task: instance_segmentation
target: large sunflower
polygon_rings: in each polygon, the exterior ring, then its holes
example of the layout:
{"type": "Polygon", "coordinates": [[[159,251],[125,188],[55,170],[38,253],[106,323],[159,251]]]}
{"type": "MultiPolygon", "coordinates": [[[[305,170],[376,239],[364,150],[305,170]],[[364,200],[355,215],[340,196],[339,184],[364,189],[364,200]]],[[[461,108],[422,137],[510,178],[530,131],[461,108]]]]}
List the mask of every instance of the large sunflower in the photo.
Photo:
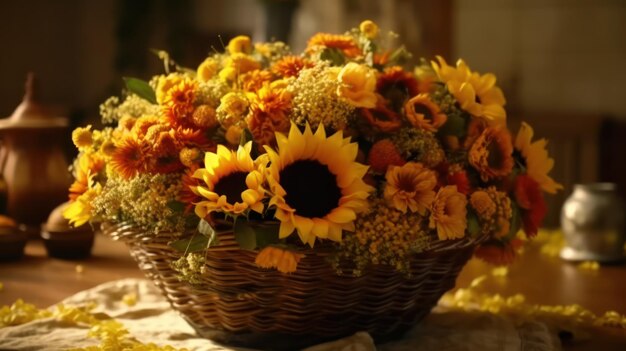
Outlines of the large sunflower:
{"type": "Polygon", "coordinates": [[[482,75],[476,72],[472,72],[467,65],[462,59],[458,59],[456,67],[448,66],[445,60],[441,56],[436,56],[439,63],[431,62],[432,66],[439,78],[446,84],[449,91],[455,97],[462,109],[476,117],[482,118],[493,124],[500,125],[504,125],[506,121],[506,113],[503,106],[506,102],[503,94],[500,88],[496,86],[496,76],[490,73],[482,75]]]}
{"type": "Polygon", "coordinates": [[[303,133],[292,123],[288,136],[276,132],[278,150],[265,146],[270,163],[267,167],[268,184],[273,195],[269,203],[277,208],[275,217],[281,222],[279,236],[283,239],[296,231],[303,242],[313,247],[316,237],[325,238],[341,242],[342,230],[354,231],[354,222],[357,214],[367,208],[367,199],[373,188],[365,183],[362,178],[367,172],[367,166],[355,162],[358,151],[358,144],[350,142],[349,137],[344,139],[341,130],[328,138],[322,123],[314,134],[307,124],[303,133]]]}
{"type": "Polygon", "coordinates": [[[250,155],[252,143],[248,142],[245,146],[240,146],[237,151],[231,151],[222,145],[218,145],[216,153],[206,152],[205,157],[205,168],[201,168],[195,171],[193,177],[201,180],[200,185],[191,188],[195,193],[205,198],[196,204],[195,213],[202,219],[212,212],[219,211],[231,214],[240,214],[249,209],[262,213],[264,205],[261,201],[265,195],[262,187],[263,179],[262,173],[258,171],[250,155]]]}
{"type": "Polygon", "coordinates": [[[523,121],[515,140],[515,149],[521,154],[524,159],[527,173],[532,179],[538,183],[542,190],[552,194],[556,193],[557,190],[563,189],[562,185],[554,181],[548,174],[554,166],[554,160],[549,157],[546,149],[547,141],[543,139],[532,141],[534,132],[531,126],[523,121]]]}

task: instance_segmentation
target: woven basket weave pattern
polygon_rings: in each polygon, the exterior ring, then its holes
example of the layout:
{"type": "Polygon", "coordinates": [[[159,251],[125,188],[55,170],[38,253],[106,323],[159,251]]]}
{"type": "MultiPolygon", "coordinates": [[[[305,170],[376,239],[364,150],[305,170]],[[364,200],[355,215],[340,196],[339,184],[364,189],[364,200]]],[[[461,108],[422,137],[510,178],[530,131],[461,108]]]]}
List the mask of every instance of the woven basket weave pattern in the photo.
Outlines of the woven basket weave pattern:
{"type": "Polygon", "coordinates": [[[325,254],[309,251],[301,261],[295,274],[283,274],[274,270],[261,269],[253,263],[257,252],[240,250],[232,234],[221,235],[219,245],[207,251],[206,271],[202,276],[203,288],[199,289],[179,280],[170,263],[180,258],[180,253],[166,244],[177,238],[165,232],[155,236],[130,225],[103,225],[103,232],[115,239],[125,241],[142,271],[159,287],[175,309],[200,332],[219,330],[232,334],[272,334],[311,335],[322,338],[334,338],[352,334],[357,331],[368,331],[375,337],[382,338],[407,329],[428,314],[443,293],[453,287],[458,273],[471,256],[477,240],[471,239],[436,243],[429,251],[411,257],[410,278],[388,266],[375,266],[359,277],[338,276],[328,263],[325,254]]]}

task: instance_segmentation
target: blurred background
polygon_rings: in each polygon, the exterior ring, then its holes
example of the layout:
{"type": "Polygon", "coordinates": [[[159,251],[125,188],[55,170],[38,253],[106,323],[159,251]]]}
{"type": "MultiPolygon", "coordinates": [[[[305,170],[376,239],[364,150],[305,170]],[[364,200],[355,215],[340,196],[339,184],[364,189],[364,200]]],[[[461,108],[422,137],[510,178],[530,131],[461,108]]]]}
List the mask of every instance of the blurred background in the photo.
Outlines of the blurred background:
{"type": "MultiPolygon", "coordinates": [[[[35,72],[40,83],[40,100],[71,120],[67,140],[73,126],[98,121],[98,105],[109,96],[117,94],[122,85],[121,76],[147,77],[162,71],[162,64],[149,49],[165,49],[181,65],[195,68],[208,53],[223,48],[221,43],[238,34],[248,34],[254,41],[276,39],[288,42],[294,51],[301,50],[310,36],[319,31],[341,33],[367,19],[375,20],[383,31],[392,29],[416,56],[430,58],[441,54],[452,64],[461,56],[475,71],[495,73],[505,93],[511,129],[516,131],[520,121],[525,120],[535,127],[536,135],[550,139],[549,150],[557,162],[552,174],[566,189],[550,200],[549,226],[558,225],[560,206],[576,182],[613,181],[626,191],[626,165],[621,154],[626,148],[626,2],[619,0],[232,0],[108,0],[90,1],[68,0],[3,1],[0,5],[0,117],[9,117],[22,99],[24,82],[27,72],[35,72]]],[[[72,149],[67,147],[68,161],[73,155],[72,149]]]]}

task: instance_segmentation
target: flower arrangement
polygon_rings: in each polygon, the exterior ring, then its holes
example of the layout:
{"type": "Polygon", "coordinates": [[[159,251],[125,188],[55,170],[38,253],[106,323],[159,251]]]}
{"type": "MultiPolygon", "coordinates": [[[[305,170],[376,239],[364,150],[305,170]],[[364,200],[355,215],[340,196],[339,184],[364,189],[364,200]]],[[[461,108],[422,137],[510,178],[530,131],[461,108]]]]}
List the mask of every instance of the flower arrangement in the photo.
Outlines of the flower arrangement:
{"type": "Polygon", "coordinates": [[[528,238],[535,236],[546,211],[543,193],[554,193],[561,188],[548,174],[554,163],[545,150],[546,140],[533,140],[533,129],[524,123],[514,137],[506,126],[505,98],[493,75],[472,71],[462,59],[453,67],[440,57],[407,69],[408,52],[394,44],[394,35],[383,36],[374,22],[365,20],[359,27],[341,35],[318,33],[311,38],[304,52],[295,56],[283,42],[252,44],[249,38],[241,35],[229,41],[224,53],[211,54],[194,70],[180,67],[161,51],[166,71],[147,82],[127,77],[124,97],[112,97],[100,107],[104,128],[80,127],[71,136],[80,153],[71,167],[76,180],[69,189],[71,202],[64,214],[75,226],[90,221],[130,222],[157,233],[164,231],[180,233],[180,240],[170,244],[181,250],[181,259],[172,264],[189,282],[202,270],[204,251],[217,243],[221,230],[233,231],[241,249],[257,250],[256,265],[286,273],[295,272],[306,250],[331,250],[330,261],[342,274],[339,262],[348,260],[356,276],[370,264],[386,264],[406,272],[409,255],[427,250],[434,242],[481,236],[487,237],[475,254],[497,264],[510,263],[520,243],[520,227],[528,238]]]}

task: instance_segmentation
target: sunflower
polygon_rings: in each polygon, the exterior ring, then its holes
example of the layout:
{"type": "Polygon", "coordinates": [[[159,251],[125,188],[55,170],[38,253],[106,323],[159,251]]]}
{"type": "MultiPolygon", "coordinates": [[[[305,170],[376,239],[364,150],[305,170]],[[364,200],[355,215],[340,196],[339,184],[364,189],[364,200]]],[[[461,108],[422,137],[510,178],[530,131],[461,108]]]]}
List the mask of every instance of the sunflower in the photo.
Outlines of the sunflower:
{"type": "Polygon", "coordinates": [[[474,116],[485,119],[493,124],[502,125],[506,124],[506,113],[503,106],[506,102],[503,94],[500,88],[496,86],[496,76],[490,73],[482,75],[476,72],[472,72],[464,61],[460,58],[457,62],[456,68],[447,65],[446,61],[442,57],[437,56],[438,63],[432,61],[431,64],[438,76],[440,80],[446,83],[447,87],[451,94],[455,97],[462,109],[474,116]]]}
{"type": "Polygon", "coordinates": [[[219,211],[231,214],[241,214],[250,209],[261,214],[264,207],[261,201],[264,197],[264,191],[262,187],[264,180],[263,174],[256,170],[256,166],[250,155],[252,141],[241,147],[236,151],[231,151],[222,145],[218,145],[216,153],[206,152],[205,157],[205,168],[200,168],[194,172],[193,177],[203,181],[196,187],[192,187],[193,191],[205,199],[195,204],[195,213],[201,218],[205,218],[210,212],[219,211]]]}
{"type": "Polygon", "coordinates": [[[92,202],[102,191],[101,185],[93,180],[93,176],[89,178],[89,189],[79,196],[66,207],[63,211],[64,218],[68,219],[70,224],[75,227],[79,227],[91,219],[93,210],[92,202]]]}
{"type": "Polygon", "coordinates": [[[468,158],[471,165],[480,172],[481,179],[485,181],[506,176],[512,171],[514,164],[514,160],[512,155],[513,149],[510,134],[505,128],[497,128],[487,127],[480,135],[472,145],[469,151],[468,158]]]}
{"type": "Polygon", "coordinates": [[[269,203],[276,208],[275,216],[281,223],[279,233],[280,238],[288,237],[296,230],[302,242],[313,247],[316,237],[341,242],[342,230],[354,231],[354,222],[356,215],[367,208],[367,198],[374,189],[363,181],[368,167],[354,161],[358,152],[358,144],[350,142],[349,138],[344,139],[341,130],[327,138],[324,127],[321,123],[314,134],[307,123],[303,134],[293,122],[288,136],[276,132],[278,151],[265,146],[270,163],[267,167],[268,184],[273,195],[269,203]]]}
{"type": "Polygon", "coordinates": [[[69,197],[70,201],[74,201],[89,189],[89,183],[92,177],[100,172],[104,166],[104,159],[93,153],[82,153],[74,164],[75,169],[74,174],[75,180],[71,185],[69,189],[69,197]]]}
{"type": "Polygon", "coordinates": [[[467,226],[467,208],[466,210],[467,201],[466,196],[457,191],[456,185],[449,185],[439,189],[432,204],[429,225],[430,228],[436,228],[439,239],[443,240],[461,238],[465,235],[465,230],[467,226]]]}
{"type": "Polygon", "coordinates": [[[437,184],[437,178],[435,172],[425,167],[421,163],[409,162],[401,166],[390,166],[386,173],[386,185],[384,191],[384,199],[396,209],[404,213],[407,211],[407,207],[412,212],[417,212],[424,216],[435,198],[435,191],[433,190],[437,184]]]}
{"type": "Polygon", "coordinates": [[[406,117],[414,127],[426,130],[431,132],[435,132],[446,122],[447,117],[435,103],[431,101],[427,94],[418,94],[407,101],[404,106],[406,117]]]}
{"type": "Polygon", "coordinates": [[[286,273],[291,273],[296,271],[298,262],[305,256],[289,250],[285,250],[281,248],[270,246],[266,247],[260,251],[255,260],[256,265],[262,268],[276,268],[279,272],[286,273]]]}
{"type": "Polygon", "coordinates": [[[307,53],[320,52],[326,48],[337,49],[341,51],[348,57],[353,58],[361,55],[361,51],[352,37],[347,35],[342,35],[323,33],[318,33],[309,39],[306,50],[307,53]]]}
{"type": "Polygon", "coordinates": [[[534,132],[531,126],[523,121],[516,137],[515,144],[515,149],[520,152],[525,161],[526,173],[534,180],[538,183],[542,190],[552,194],[556,193],[557,190],[563,189],[562,185],[555,182],[548,174],[552,169],[555,161],[549,157],[546,148],[547,142],[544,138],[531,143],[534,132]]]}

